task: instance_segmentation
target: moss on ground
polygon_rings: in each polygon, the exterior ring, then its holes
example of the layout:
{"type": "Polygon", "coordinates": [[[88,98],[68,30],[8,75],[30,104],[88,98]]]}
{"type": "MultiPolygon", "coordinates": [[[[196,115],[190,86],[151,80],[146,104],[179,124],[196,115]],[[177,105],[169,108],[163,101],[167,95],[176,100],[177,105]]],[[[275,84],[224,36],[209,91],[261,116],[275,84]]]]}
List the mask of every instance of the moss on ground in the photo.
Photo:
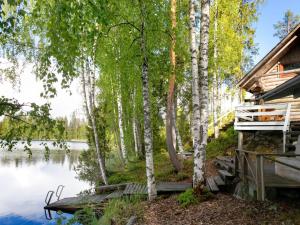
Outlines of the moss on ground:
{"type": "MultiPolygon", "coordinates": [[[[168,156],[167,152],[162,152],[154,155],[154,159],[155,175],[156,181],[180,181],[185,180],[191,177],[192,173],[193,164],[192,159],[188,159],[183,161],[183,170],[178,173],[176,173],[172,165],[168,156]]],[[[146,183],[146,176],[145,161],[137,159],[133,161],[130,161],[126,167],[118,167],[113,169],[115,170],[110,171],[109,182],[111,184],[130,182],[146,183]]]]}
{"type": "Polygon", "coordinates": [[[237,133],[232,126],[225,131],[221,132],[219,138],[215,139],[208,143],[207,148],[207,156],[206,154],[207,159],[212,159],[218,156],[229,154],[229,155],[233,153],[234,152],[230,150],[233,150],[237,145],[237,133]]]}

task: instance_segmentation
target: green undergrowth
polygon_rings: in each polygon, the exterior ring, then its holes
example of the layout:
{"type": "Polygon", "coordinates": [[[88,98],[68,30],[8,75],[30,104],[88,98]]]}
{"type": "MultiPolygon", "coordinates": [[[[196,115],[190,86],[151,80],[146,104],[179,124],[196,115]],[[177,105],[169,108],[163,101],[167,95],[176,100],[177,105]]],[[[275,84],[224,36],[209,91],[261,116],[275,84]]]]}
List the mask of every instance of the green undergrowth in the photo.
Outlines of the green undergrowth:
{"type": "Polygon", "coordinates": [[[182,193],[177,196],[177,200],[182,207],[187,207],[190,205],[195,204],[206,201],[213,198],[215,196],[206,188],[199,190],[201,191],[190,188],[191,189],[187,189],[186,191],[182,193]]]}
{"type": "Polygon", "coordinates": [[[63,214],[56,219],[56,224],[61,225],[77,225],[81,224],[86,225],[122,225],[127,224],[128,219],[132,216],[136,216],[138,218],[142,218],[143,211],[140,204],[143,199],[136,196],[131,196],[130,198],[128,197],[117,199],[110,200],[107,204],[104,209],[103,214],[96,216],[95,210],[91,208],[85,208],[76,212],[73,217],[69,219],[63,214]]]}
{"type": "MultiPolygon", "coordinates": [[[[182,161],[183,165],[183,170],[178,173],[175,172],[173,167],[170,161],[167,151],[163,149],[160,153],[156,153],[154,157],[155,175],[156,181],[181,181],[191,179],[193,172],[193,161],[192,157],[188,159],[182,161]]],[[[109,170],[109,183],[113,184],[131,182],[146,183],[145,160],[136,159],[128,162],[126,166],[120,164],[111,166],[109,170]]],[[[237,134],[231,126],[230,128],[225,131],[220,133],[220,137],[209,142],[207,146],[207,159],[212,159],[218,156],[232,153],[227,149],[233,149],[237,144],[237,134]]]]}
{"type": "Polygon", "coordinates": [[[143,213],[142,208],[140,205],[142,199],[138,197],[132,197],[128,198],[114,199],[108,203],[104,210],[104,214],[103,215],[98,222],[99,225],[120,225],[127,224],[128,219],[132,216],[137,216],[137,218],[141,218],[143,213]]]}
{"type": "Polygon", "coordinates": [[[228,150],[230,150],[234,149],[237,145],[237,133],[232,126],[225,131],[220,133],[220,134],[219,138],[211,140],[208,144],[207,147],[207,159],[212,159],[218,156],[220,156],[228,154],[232,154],[232,152],[228,150]]]}
{"type": "Polygon", "coordinates": [[[81,224],[88,225],[98,225],[99,223],[96,214],[92,208],[87,208],[89,207],[85,208],[76,212],[71,219],[67,219],[69,218],[63,215],[65,214],[60,215],[56,220],[56,224],[59,225],[77,225],[81,224]]]}
{"type": "MultiPolygon", "coordinates": [[[[156,181],[182,181],[190,178],[192,174],[193,164],[192,159],[185,160],[181,163],[183,163],[183,170],[178,173],[175,172],[168,155],[165,151],[154,155],[154,159],[155,175],[156,181]]],[[[122,166],[116,167],[110,171],[109,182],[111,184],[131,182],[146,183],[146,177],[145,160],[141,160],[135,159],[137,160],[130,161],[126,167],[120,167],[122,166]]]]}

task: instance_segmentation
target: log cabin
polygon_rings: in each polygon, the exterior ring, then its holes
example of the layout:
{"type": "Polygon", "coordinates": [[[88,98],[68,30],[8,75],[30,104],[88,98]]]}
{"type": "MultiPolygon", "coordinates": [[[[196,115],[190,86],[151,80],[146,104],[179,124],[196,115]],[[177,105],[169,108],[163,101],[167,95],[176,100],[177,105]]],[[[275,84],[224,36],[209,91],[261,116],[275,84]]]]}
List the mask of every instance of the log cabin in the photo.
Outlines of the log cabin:
{"type": "Polygon", "coordinates": [[[284,38],[247,74],[238,82],[238,86],[243,90],[252,94],[253,97],[242,105],[236,107],[234,128],[238,131],[238,146],[235,157],[235,175],[239,177],[248,189],[254,191],[258,200],[264,200],[266,197],[266,188],[300,188],[300,83],[300,23],[284,38]],[[269,132],[283,132],[282,148],[278,147],[278,151],[270,153],[260,152],[256,152],[251,149],[243,149],[243,136],[244,132],[258,132],[256,131],[269,132]]]}
{"type": "Polygon", "coordinates": [[[299,91],[300,59],[300,24],[295,28],[282,40],[245,76],[240,80],[238,84],[240,88],[248,92],[252,93],[257,104],[280,103],[291,103],[291,116],[290,114],[291,121],[300,121],[300,95],[299,91]],[[283,92],[287,90],[291,88],[290,92],[283,92]],[[280,92],[282,94],[274,94],[280,92]]]}

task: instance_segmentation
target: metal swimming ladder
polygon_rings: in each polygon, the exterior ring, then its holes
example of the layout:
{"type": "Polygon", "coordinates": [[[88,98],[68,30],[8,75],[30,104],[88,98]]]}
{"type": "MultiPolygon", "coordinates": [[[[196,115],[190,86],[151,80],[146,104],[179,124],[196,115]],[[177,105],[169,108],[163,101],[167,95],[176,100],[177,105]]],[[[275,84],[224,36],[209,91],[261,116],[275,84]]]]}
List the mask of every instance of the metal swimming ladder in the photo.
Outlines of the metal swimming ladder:
{"type": "MultiPolygon", "coordinates": [[[[46,205],[49,205],[54,194],[54,191],[50,190],[49,190],[46,196],[45,201],[46,205]]],[[[57,200],[59,200],[61,196],[63,190],[65,186],[61,185],[59,185],[56,190],[55,195],[57,198],[57,200]]]]}

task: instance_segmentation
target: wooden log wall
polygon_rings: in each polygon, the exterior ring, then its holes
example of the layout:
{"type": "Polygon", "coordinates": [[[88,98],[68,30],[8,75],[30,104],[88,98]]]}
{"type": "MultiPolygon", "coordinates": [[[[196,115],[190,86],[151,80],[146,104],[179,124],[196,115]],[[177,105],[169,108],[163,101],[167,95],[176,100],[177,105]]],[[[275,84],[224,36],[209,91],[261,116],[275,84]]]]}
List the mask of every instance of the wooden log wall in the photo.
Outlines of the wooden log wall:
{"type": "Polygon", "coordinates": [[[265,92],[271,90],[285,82],[289,80],[297,75],[296,73],[290,73],[288,74],[280,75],[276,75],[264,76],[260,78],[259,77],[259,82],[262,87],[262,90],[265,92]]]}
{"type": "Polygon", "coordinates": [[[290,103],[292,104],[291,113],[291,117],[290,115],[291,121],[300,121],[300,98],[293,98],[293,96],[289,96],[287,97],[281,98],[269,101],[265,101],[265,104],[278,103],[290,103]]]}

